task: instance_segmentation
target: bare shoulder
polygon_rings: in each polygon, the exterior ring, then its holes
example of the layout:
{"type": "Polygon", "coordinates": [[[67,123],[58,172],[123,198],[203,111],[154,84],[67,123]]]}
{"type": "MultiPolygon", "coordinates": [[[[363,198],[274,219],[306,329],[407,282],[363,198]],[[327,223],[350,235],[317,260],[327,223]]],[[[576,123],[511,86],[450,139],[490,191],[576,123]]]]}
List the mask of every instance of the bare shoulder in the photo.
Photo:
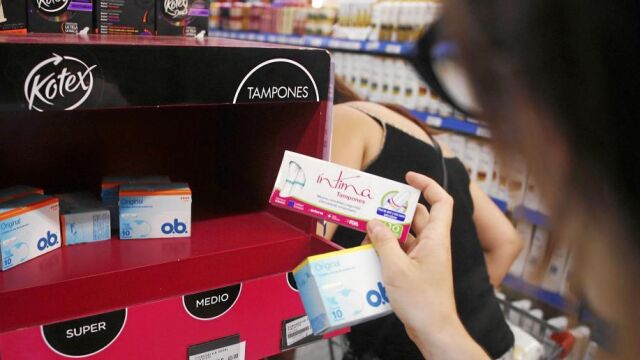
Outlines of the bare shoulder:
{"type": "Polygon", "coordinates": [[[344,132],[356,137],[359,134],[368,135],[372,135],[371,133],[377,133],[381,128],[365,114],[362,112],[346,104],[340,104],[333,107],[333,128],[334,134],[337,132],[344,132]]]}
{"type": "Polygon", "coordinates": [[[386,106],[380,104],[369,102],[359,102],[348,103],[377,117],[386,123],[426,143],[430,144],[431,142],[430,138],[421,127],[416,124],[410,119],[386,106]]]}
{"type": "Polygon", "coordinates": [[[438,141],[438,143],[442,151],[442,155],[445,157],[449,158],[453,158],[457,157],[458,153],[457,155],[447,144],[442,141],[438,141]]]}

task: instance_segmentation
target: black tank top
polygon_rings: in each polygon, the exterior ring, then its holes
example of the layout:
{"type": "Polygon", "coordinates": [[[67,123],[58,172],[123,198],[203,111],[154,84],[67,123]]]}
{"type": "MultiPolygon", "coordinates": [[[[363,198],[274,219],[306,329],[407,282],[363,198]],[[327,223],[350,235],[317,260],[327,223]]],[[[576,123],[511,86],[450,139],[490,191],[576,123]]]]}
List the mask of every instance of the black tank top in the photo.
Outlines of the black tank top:
{"type": "MultiPolygon", "coordinates": [[[[514,344],[514,339],[501,311],[490,283],[483,253],[472,217],[474,209],[469,188],[470,181],[464,165],[456,158],[445,158],[448,180],[448,191],[454,199],[453,219],[451,232],[452,246],[453,276],[456,304],[459,317],[472,338],[493,358],[498,358],[508,351],[514,344]]],[[[443,170],[440,156],[434,147],[368,114],[366,114],[385,128],[385,139],[380,153],[364,171],[378,176],[405,183],[405,175],[409,170],[421,173],[441,182],[443,177],[443,170]]],[[[353,327],[348,337],[351,351],[359,358],[402,359],[422,359],[421,353],[409,338],[400,320],[394,314],[353,327]]],[[[347,248],[360,245],[364,237],[362,233],[343,227],[338,227],[332,239],[335,243],[347,248]]],[[[422,197],[420,202],[430,208],[422,197]]]]}

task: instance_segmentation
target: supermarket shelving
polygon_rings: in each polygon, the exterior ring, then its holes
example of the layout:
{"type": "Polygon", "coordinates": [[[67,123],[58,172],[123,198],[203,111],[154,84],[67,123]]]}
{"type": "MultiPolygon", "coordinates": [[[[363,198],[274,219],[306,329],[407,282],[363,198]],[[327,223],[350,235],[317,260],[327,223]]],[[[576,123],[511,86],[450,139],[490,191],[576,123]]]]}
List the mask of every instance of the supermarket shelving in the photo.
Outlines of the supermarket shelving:
{"type": "Polygon", "coordinates": [[[475,136],[483,138],[490,138],[491,134],[488,128],[479,123],[464,120],[449,116],[445,117],[427,112],[411,110],[411,112],[415,117],[429,125],[436,128],[457,132],[462,134],[475,136]]]}
{"type": "Polygon", "coordinates": [[[375,55],[405,56],[409,56],[413,48],[412,43],[404,42],[357,40],[340,39],[326,36],[304,35],[287,35],[271,33],[262,33],[243,31],[235,31],[210,29],[209,36],[215,37],[271,43],[292,45],[326,49],[365,53],[375,55]]]}
{"type": "Polygon", "coordinates": [[[521,294],[541,302],[565,313],[578,316],[580,310],[580,306],[579,302],[567,298],[561,294],[549,291],[535,285],[531,284],[520,278],[508,274],[503,281],[504,286],[521,294]]]}
{"type": "Polygon", "coordinates": [[[539,211],[528,208],[524,206],[517,206],[513,211],[513,215],[515,219],[524,219],[533,224],[539,227],[545,228],[549,228],[551,225],[551,220],[549,216],[539,211]]]}
{"type": "Polygon", "coordinates": [[[493,201],[503,213],[507,213],[508,209],[507,203],[504,201],[496,198],[492,198],[493,201]]]}

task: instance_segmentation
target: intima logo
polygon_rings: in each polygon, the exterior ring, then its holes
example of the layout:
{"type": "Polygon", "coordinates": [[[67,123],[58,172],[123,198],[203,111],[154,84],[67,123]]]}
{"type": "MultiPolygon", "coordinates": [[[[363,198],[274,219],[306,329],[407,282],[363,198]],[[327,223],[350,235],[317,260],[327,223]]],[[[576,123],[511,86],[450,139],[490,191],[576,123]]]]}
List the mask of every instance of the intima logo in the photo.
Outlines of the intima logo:
{"type": "Polygon", "coordinates": [[[52,231],[47,231],[46,237],[43,237],[38,240],[37,245],[38,250],[43,251],[47,248],[55,246],[58,242],[58,238],[57,234],[50,232],[52,231]]]}
{"type": "Polygon", "coordinates": [[[367,303],[373,307],[378,307],[385,304],[389,303],[389,299],[388,299],[384,285],[380,281],[377,284],[377,290],[375,289],[371,290],[367,292],[366,297],[367,303]]]}
{"type": "Polygon", "coordinates": [[[358,189],[355,185],[347,183],[347,180],[355,179],[361,177],[359,176],[343,177],[343,171],[340,171],[337,178],[332,180],[322,174],[318,175],[317,180],[317,184],[324,184],[329,186],[330,188],[346,192],[350,192],[354,194],[364,198],[373,199],[370,188],[364,188],[358,189]]]}
{"type": "Polygon", "coordinates": [[[89,96],[93,88],[93,76],[92,71],[97,65],[89,66],[79,59],[68,56],[63,56],[53,53],[51,57],[38,63],[29,73],[24,84],[24,94],[26,98],[29,110],[43,111],[47,109],[58,109],[71,110],[80,106],[89,96]]]}
{"type": "Polygon", "coordinates": [[[180,222],[178,219],[174,219],[173,223],[169,222],[165,223],[161,226],[161,230],[163,234],[183,234],[187,233],[187,227],[185,223],[184,222],[180,222]]]}

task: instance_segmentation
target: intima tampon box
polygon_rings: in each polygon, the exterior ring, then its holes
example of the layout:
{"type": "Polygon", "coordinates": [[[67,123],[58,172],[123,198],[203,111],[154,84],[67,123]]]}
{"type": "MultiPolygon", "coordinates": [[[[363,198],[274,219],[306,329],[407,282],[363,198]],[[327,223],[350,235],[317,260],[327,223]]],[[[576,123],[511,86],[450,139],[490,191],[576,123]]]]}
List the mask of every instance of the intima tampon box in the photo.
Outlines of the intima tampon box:
{"type": "Polygon", "coordinates": [[[169,183],[167,184],[135,184],[121,185],[119,193],[120,231],[120,239],[128,239],[161,238],[186,237],[191,236],[191,211],[192,193],[187,183],[169,183]]]}
{"type": "Polygon", "coordinates": [[[404,241],[409,231],[420,195],[419,191],[411,186],[353,169],[286,150],[270,200],[271,204],[354,229],[365,232],[367,222],[373,219],[377,219],[385,223],[400,240],[404,241]]]}
{"type": "Polygon", "coordinates": [[[392,310],[382,280],[381,263],[372,245],[364,245],[356,247],[309,257],[297,267],[293,271],[300,295],[314,334],[322,334],[361,323],[389,314],[392,310]]]}
{"type": "Polygon", "coordinates": [[[109,176],[103,178],[101,186],[101,198],[103,203],[111,213],[111,227],[114,229],[118,229],[119,224],[118,219],[118,211],[119,189],[120,185],[127,184],[154,184],[169,183],[171,180],[166,176],[109,176]]]}
{"type": "Polygon", "coordinates": [[[34,187],[21,185],[9,187],[8,188],[0,189],[0,203],[25,196],[31,194],[38,194],[43,195],[44,193],[43,189],[38,188],[34,187]]]}
{"type": "Polygon", "coordinates": [[[17,198],[0,204],[0,241],[1,267],[3,271],[37,257],[60,247],[59,204],[58,198],[36,194],[32,194],[17,198]]]}
{"type": "Polygon", "coordinates": [[[79,192],[55,195],[60,201],[60,216],[62,240],[63,245],[70,245],[107,240],[111,238],[110,211],[99,201],[92,194],[85,192],[79,192]]]}

